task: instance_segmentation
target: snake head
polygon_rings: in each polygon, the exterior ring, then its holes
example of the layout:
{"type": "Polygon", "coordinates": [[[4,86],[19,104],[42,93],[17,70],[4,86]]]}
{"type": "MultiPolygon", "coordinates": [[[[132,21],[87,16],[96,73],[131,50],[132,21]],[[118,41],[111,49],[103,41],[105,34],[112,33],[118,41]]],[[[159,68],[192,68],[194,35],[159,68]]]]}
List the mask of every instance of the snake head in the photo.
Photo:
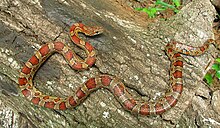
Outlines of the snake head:
{"type": "Polygon", "coordinates": [[[102,33],[104,32],[102,31],[104,31],[102,27],[96,26],[91,27],[87,26],[85,26],[83,27],[85,35],[89,36],[93,36],[98,35],[102,33]]]}

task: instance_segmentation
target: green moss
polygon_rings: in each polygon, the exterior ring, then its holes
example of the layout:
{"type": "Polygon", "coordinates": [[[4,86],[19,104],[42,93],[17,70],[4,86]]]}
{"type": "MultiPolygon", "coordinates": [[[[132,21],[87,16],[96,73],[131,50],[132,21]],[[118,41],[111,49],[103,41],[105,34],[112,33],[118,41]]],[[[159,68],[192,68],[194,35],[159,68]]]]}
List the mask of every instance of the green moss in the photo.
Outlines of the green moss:
{"type": "Polygon", "coordinates": [[[150,18],[154,18],[156,16],[157,12],[159,12],[164,11],[168,9],[171,9],[176,13],[180,11],[177,9],[181,4],[180,5],[180,0],[173,0],[173,4],[169,4],[165,2],[164,2],[161,0],[157,0],[153,6],[146,8],[135,8],[135,10],[140,11],[146,12],[150,18]]]}

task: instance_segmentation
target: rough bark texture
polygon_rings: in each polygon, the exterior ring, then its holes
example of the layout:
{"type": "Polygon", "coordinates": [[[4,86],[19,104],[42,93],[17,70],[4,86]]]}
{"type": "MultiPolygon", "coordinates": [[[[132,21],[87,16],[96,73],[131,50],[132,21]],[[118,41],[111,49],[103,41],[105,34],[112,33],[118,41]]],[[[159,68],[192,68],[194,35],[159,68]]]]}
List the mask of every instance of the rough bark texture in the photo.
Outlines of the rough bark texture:
{"type": "Polygon", "coordinates": [[[48,95],[67,96],[75,91],[76,88],[87,79],[97,74],[104,73],[119,76],[124,82],[132,94],[138,99],[153,100],[163,95],[169,87],[169,61],[163,50],[166,43],[173,39],[195,46],[201,45],[209,38],[213,38],[212,27],[212,23],[215,16],[215,10],[209,0],[196,0],[188,4],[176,15],[165,21],[163,20],[152,23],[146,22],[142,13],[135,13],[130,9],[126,9],[113,0],[79,0],[75,1],[71,0],[59,0],[55,1],[51,0],[38,1],[26,0],[1,0],[0,3],[0,68],[0,106],[0,125],[5,128],[12,127],[19,127],[24,128],[29,127],[52,128],[95,127],[133,127],[131,128],[141,127],[220,127],[220,114],[215,102],[219,103],[220,97],[218,92],[211,93],[207,86],[201,81],[205,73],[205,69],[216,53],[216,49],[212,46],[206,54],[198,57],[194,57],[184,56],[184,90],[182,95],[176,106],[161,116],[152,116],[148,117],[133,115],[123,109],[110,92],[106,90],[101,89],[93,93],[80,105],[74,109],[70,109],[65,111],[57,111],[36,106],[24,98],[17,87],[19,71],[24,64],[42,44],[52,41],[62,41],[72,46],[81,57],[85,55],[82,50],[73,45],[68,36],[68,31],[71,24],[80,21],[88,25],[97,25],[102,26],[106,30],[102,35],[85,39],[91,42],[97,51],[97,62],[90,70],[81,72],[73,71],[67,64],[61,55],[54,54],[40,69],[35,77],[34,83],[37,88],[48,95]],[[214,95],[216,101],[212,101],[214,95]]]}

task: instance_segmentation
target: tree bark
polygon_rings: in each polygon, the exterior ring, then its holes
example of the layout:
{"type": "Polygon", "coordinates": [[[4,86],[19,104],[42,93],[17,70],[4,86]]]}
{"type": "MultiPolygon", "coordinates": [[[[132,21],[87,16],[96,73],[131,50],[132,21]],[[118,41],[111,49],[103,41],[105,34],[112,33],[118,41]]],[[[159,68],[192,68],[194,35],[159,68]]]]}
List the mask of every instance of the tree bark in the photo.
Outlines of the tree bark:
{"type": "Polygon", "coordinates": [[[216,49],[212,46],[204,55],[197,57],[184,56],[184,90],[182,95],[176,106],[161,116],[154,116],[146,117],[132,114],[124,110],[111,93],[107,90],[101,89],[93,93],[81,104],[76,108],[63,111],[53,110],[34,105],[23,97],[18,87],[18,80],[19,72],[24,64],[43,43],[54,41],[62,41],[73,47],[74,50],[81,56],[86,56],[83,51],[71,43],[68,35],[69,27],[74,23],[81,21],[85,24],[90,26],[95,25],[102,26],[105,30],[102,35],[94,37],[84,37],[84,39],[90,41],[97,51],[97,62],[90,70],[79,72],[70,68],[61,55],[55,54],[40,68],[35,77],[34,82],[36,88],[49,95],[64,97],[70,95],[87,79],[96,75],[106,73],[115,76],[119,76],[128,88],[129,92],[137,99],[152,100],[156,99],[163,95],[169,88],[169,60],[164,51],[164,46],[172,39],[194,46],[201,46],[208,38],[213,38],[212,23],[215,17],[215,10],[209,0],[196,0],[183,7],[179,13],[166,20],[146,21],[146,14],[135,12],[131,9],[123,7],[115,1],[111,0],[80,0],[76,1],[70,0],[60,0],[54,1],[50,0],[40,1],[19,0],[13,1],[4,0],[0,2],[0,27],[0,82],[1,95],[0,99],[1,125],[6,128],[9,127],[34,127],[46,128],[50,127],[59,128],[63,127],[67,128],[78,127],[148,127],[166,127],[187,126],[196,127],[209,126],[218,127],[220,124],[220,116],[213,110],[213,106],[210,104],[212,97],[208,88],[202,81],[207,65],[216,55],[216,49]]]}

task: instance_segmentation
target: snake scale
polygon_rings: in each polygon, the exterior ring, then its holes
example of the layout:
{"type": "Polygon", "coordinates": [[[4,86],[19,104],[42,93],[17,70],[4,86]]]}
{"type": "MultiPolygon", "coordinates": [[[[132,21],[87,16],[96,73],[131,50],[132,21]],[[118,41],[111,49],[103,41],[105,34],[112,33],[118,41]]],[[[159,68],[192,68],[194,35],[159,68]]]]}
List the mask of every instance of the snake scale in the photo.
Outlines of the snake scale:
{"type": "Polygon", "coordinates": [[[138,101],[133,98],[131,94],[127,91],[126,86],[116,77],[105,74],[91,78],[90,78],[77,89],[74,94],[70,96],[65,98],[49,96],[44,94],[35,88],[33,84],[33,78],[36,72],[39,68],[52,54],[56,52],[62,55],[71,67],[76,70],[84,70],[89,68],[95,63],[96,59],[96,54],[92,45],[88,42],[83,41],[78,35],[79,31],[87,35],[91,36],[99,34],[103,32],[103,29],[100,27],[92,27],[86,26],[81,23],[77,23],[72,25],[70,29],[70,36],[72,41],[77,45],[86,51],[87,56],[84,60],[77,56],[75,52],[71,48],[65,44],[61,42],[55,42],[49,43],[42,45],[40,49],[27,61],[22,69],[21,68],[20,75],[18,80],[19,86],[23,95],[34,104],[37,105],[52,109],[64,110],[71,107],[75,107],[81,103],[86,97],[94,91],[101,88],[105,88],[109,90],[124,108],[125,110],[129,111],[134,114],[146,115],[150,115],[161,114],[163,113],[172,107],[175,106],[183,90],[183,81],[182,77],[183,63],[183,59],[180,54],[182,54],[194,56],[203,54],[208,48],[211,43],[216,44],[216,41],[211,39],[207,40],[202,46],[198,47],[194,47],[180,43],[181,42],[172,41],[166,45],[165,50],[171,62],[170,71],[170,88],[168,92],[162,97],[158,100],[153,102],[142,101],[138,101]]]}

